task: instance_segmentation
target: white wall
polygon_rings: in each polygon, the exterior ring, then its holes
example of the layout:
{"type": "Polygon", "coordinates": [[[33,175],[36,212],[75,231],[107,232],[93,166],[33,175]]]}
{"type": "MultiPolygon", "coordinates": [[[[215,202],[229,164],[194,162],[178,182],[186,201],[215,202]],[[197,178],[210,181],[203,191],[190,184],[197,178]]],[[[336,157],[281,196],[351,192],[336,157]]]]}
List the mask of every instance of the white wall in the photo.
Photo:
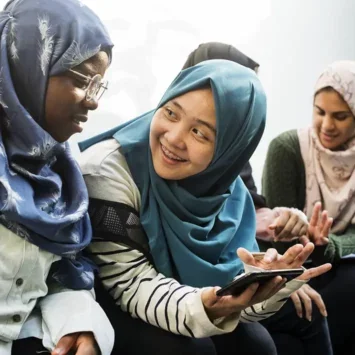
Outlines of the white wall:
{"type": "MultiPolygon", "coordinates": [[[[94,9],[106,24],[115,43],[113,63],[107,75],[110,82],[110,89],[103,97],[98,110],[92,114],[82,135],[72,137],[73,143],[118,124],[154,107],[167,87],[180,69],[189,53],[202,42],[219,41],[232,44],[261,64],[260,76],[268,95],[268,121],[264,136],[252,159],[255,180],[260,187],[261,172],[268,145],[271,139],[283,131],[308,125],[311,121],[312,89],[318,74],[329,63],[338,59],[355,59],[355,0],[220,0],[216,2],[208,2],[204,0],[182,0],[176,1],[156,0],[131,0],[125,1],[103,0],[83,0],[82,2],[94,9]]],[[[1,7],[5,4],[5,0],[0,0],[1,7]]]]}

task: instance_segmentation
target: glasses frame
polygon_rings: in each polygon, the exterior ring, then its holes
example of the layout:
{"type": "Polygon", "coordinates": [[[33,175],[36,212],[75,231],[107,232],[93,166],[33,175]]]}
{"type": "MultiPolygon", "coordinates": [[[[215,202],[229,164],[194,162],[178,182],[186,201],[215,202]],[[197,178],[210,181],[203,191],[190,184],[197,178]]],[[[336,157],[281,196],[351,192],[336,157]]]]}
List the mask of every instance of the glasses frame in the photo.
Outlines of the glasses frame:
{"type": "Polygon", "coordinates": [[[84,89],[85,93],[85,100],[89,102],[94,100],[99,101],[100,99],[108,88],[108,81],[103,79],[101,75],[99,74],[94,75],[93,77],[87,76],[77,71],[70,69],[68,71],[88,81],[88,86],[84,89]],[[99,78],[100,80],[97,85],[98,87],[97,93],[93,95],[90,95],[89,92],[90,87],[93,86],[94,80],[99,78]],[[98,94],[101,88],[103,88],[102,94],[98,95],[98,94]]]}

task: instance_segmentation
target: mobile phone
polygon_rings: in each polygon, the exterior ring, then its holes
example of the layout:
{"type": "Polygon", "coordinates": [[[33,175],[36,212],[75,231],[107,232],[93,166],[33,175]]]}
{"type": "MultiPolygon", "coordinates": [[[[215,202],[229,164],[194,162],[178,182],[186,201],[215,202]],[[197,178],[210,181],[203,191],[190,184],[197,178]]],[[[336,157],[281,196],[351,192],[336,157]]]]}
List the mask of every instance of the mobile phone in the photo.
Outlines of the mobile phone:
{"type": "Polygon", "coordinates": [[[283,269],[254,272],[247,273],[238,277],[228,284],[216,292],[217,296],[223,296],[230,295],[237,296],[243,292],[247,288],[252,284],[256,282],[260,285],[262,285],[266,283],[276,276],[281,276],[289,281],[294,278],[298,277],[304,272],[304,268],[296,268],[294,269],[283,269]]]}

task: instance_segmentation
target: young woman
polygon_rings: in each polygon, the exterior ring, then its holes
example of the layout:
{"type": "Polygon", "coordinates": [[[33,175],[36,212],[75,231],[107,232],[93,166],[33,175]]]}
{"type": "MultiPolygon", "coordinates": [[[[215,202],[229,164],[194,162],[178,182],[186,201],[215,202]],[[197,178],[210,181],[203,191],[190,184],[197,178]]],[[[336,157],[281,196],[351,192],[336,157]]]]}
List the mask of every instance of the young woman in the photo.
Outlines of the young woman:
{"type": "MultiPolygon", "coordinates": [[[[298,244],[282,257],[270,250],[263,260],[257,261],[247,250],[257,250],[255,235],[255,213],[251,198],[238,175],[258,144],[264,128],[266,105],[265,95],[255,73],[231,61],[218,60],[206,62],[182,71],[168,89],[156,109],[83,144],[82,149],[89,147],[82,156],[82,170],[90,195],[90,213],[94,230],[94,241],[89,248],[93,259],[98,265],[102,282],[112,299],[125,313],[106,299],[102,301],[117,332],[115,349],[117,353],[150,354],[165,352],[172,354],[221,354],[233,352],[240,354],[276,354],[274,343],[264,328],[256,323],[238,325],[238,322],[254,322],[271,316],[285,303],[285,299],[305,281],[294,280],[284,285],[284,280],[276,278],[261,288],[254,284],[239,296],[216,297],[216,286],[223,286],[241,272],[257,266],[264,268],[287,268],[300,266],[314,247],[311,243],[304,248],[298,244]],[[240,246],[239,259],[235,253],[240,246]]],[[[325,265],[301,275],[302,280],[324,272],[330,265],[325,265]]]]}
{"type": "Polygon", "coordinates": [[[114,335],[110,324],[104,313],[94,299],[93,288],[93,264],[80,253],[90,242],[92,233],[87,211],[88,195],[79,167],[71,155],[67,140],[71,135],[83,131],[81,124],[87,120],[88,112],[97,108],[99,95],[106,86],[103,77],[110,61],[112,44],[106,30],[96,15],[80,2],[73,0],[21,0],[9,2],[0,14],[0,181],[0,283],[0,354],[33,354],[44,349],[55,350],[55,354],[67,354],[71,349],[92,354],[110,354],[114,335]]]}
{"type": "MultiPolygon", "coordinates": [[[[316,328],[320,338],[324,335],[321,344],[330,344],[329,333],[327,322],[322,316],[326,316],[326,308],[320,295],[306,283],[298,290],[291,295],[290,299],[278,314],[263,323],[274,338],[279,354],[289,353],[290,345],[295,349],[300,348],[299,354],[305,353],[303,349],[308,347],[307,344],[313,344],[309,352],[323,353],[322,348],[317,349],[309,334],[314,333],[316,328]],[[311,299],[320,309],[312,312],[312,304],[311,299]],[[305,320],[298,319],[305,318],[305,320]]],[[[266,242],[274,240],[285,241],[300,237],[306,234],[308,229],[307,217],[299,209],[275,206],[271,210],[266,204],[264,196],[258,194],[252,174],[249,161],[241,171],[240,176],[245,184],[253,200],[256,212],[256,234],[259,246],[262,248],[266,242]]],[[[257,72],[259,65],[234,47],[225,43],[215,42],[207,42],[199,45],[189,56],[183,67],[185,69],[206,60],[217,59],[226,59],[242,65],[257,72]]]]}
{"type": "Polygon", "coordinates": [[[355,329],[352,317],[348,315],[354,299],[355,267],[354,259],[345,257],[355,253],[355,206],[354,202],[355,180],[355,89],[354,85],[355,75],[355,61],[340,61],[332,64],[322,73],[316,84],[314,97],[313,124],[310,128],[289,131],[282,134],[273,140],[270,145],[264,170],[263,181],[263,191],[270,206],[281,205],[303,209],[309,218],[314,205],[320,211],[321,205],[326,209],[333,220],[327,221],[327,215],[324,211],[320,218],[323,223],[319,226],[314,225],[317,217],[311,219],[310,231],[318,229],[317,237],[309,232],[304,241],[312,240],[317,247],[312,256],[313,261],[325,260],[334,264],[333,271],[315,281],[313,285],[322,295],[328,310],[328,321],[334,349],[337,354],[352,354],[355,329]],[[331,226],[331,232],[326,232],[331,226]]]}

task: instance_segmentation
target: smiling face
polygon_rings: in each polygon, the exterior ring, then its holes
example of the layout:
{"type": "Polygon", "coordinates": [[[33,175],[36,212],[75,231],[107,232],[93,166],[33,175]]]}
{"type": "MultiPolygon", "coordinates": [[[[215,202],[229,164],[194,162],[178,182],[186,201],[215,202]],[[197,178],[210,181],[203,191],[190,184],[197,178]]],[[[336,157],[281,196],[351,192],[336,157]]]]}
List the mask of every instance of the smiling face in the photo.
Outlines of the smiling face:
{"type": "MultiPolygon", "coordinates": [[[[83,129],[80,122],[86,122],[88,118],[88,110],[95,110],[98,106],[98,102],[94,100],[89,101],[85,100],[86,93],[85,90],[88,84],[86,80],[75,74],[68,71],[61,75],[50,77],[46,94],[45,107],[45,115],[43,127],[57,142],[64,142],[70,138],[74,133],[80,133],[83,129]]],[[[93,77],[98,73],[103,77],[107,68],[109,63],[109,59],[106,52],[101,52],[72,69],[86,76],[93,77]]]]}
{"type": "Polygon", "coordinates": [[[339,93],[332,89],[325,89],[327,90],[322,90],[315,96],[313,113],[314,125],[320,141],[325,148],[332,150],[339,150],[350,139],[355,136],[355,118],[348,106],[339,93]]]}
{"type": "Polygon", "coordinates": [[[153,118],[150,129],[150,146],[154,168],[157,174],[162,178],[170,180],[180,180],[198,174],[207,168],[213,159],[216,137],[216,119],[214,101],[212,92],[210,88],[206,88],[192,91],[171,100],[157,110],[153,118]]]}

